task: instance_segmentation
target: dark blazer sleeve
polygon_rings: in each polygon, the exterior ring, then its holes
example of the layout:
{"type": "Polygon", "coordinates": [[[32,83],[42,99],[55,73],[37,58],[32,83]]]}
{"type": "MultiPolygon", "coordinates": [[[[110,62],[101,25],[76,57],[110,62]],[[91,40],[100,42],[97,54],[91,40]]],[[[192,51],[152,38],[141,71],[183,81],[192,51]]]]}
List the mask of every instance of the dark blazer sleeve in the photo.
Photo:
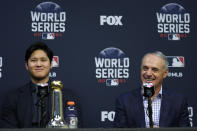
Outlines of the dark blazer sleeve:
{"type": "Polygon", "coordinates": [[[189,118],[188,105],[187,100],[184,96],[182,102],[182,103],[180,111],[179,127],[189,127],[190,125],[189,118]]]}
{"type": "Polygon", "coordinates": [[[161,107],[160,116],[160,122],[159,120],[160,127],[188,127],[190,126],[189,117],[188,106],[186,97],[183,94],[168,88],[163,88],[162,97],[161,107]]]}
{"type": "Polygon", "coordinates": [[[63,88],[62,90],[63,100],[63,104],[64,108],[63,106],[64,114],[64,118],[66,118],[66,110],[67,102],[70,101],[74,101],[75,102],[75,106],[77,110],[78,116],[78,126],[79,128],[84,126],[81,125],[83,125],[82,123],[82,119],[81,115],[82,117],[80,103],[78,97],[76,95],[73,91],[69,89],[63,88]]]}
{"type": "Polygon", "coordinates": [[[2,107],[2,109],[0,123],[0,127],[3,128],[16,128],[18,127],[17,118],[17,93],[18,95],[17,91],[13,91],[9,92],[6,96],[6,99],[5,97],[2,107]]]}
{"type": "Polygon", "coordinates": [[[116,115],[115,113],[114,125],[112,125],[116,128],[127,128],[128,126],[127,119],[126,108],[124,104],[123,105],[124,101],[123,103],[123,99],[124,98],[120,97],[116,99],[115,105],[115,109],[116,115]]]}
{"type": "Polygon", "coordinates": [[[136,89],[122,94],[116,99],[115,108],[115,113],[116,111],[114,122],[114,127],[119,128],[136,128],[145,127],[145,122],[144,113],[143,102],[140,90],[142,89],[138,88],[136,89]]]}

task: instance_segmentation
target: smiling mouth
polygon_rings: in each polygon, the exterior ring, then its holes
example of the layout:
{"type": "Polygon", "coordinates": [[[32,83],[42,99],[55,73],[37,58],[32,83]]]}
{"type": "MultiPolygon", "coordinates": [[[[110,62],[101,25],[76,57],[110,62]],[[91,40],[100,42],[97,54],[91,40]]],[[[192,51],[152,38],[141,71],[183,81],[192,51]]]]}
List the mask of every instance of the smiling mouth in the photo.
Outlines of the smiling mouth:
{"type": "Polygon", "coordinates": [[[34,69],[38,72],[44,71],[43,70],[43,69],[34,69]]]}
{"type": "Polygon", "coordinates": [[[155,80],[153,79],[145,79],[145,82],[147,83],[151,83],[155,80]]]}

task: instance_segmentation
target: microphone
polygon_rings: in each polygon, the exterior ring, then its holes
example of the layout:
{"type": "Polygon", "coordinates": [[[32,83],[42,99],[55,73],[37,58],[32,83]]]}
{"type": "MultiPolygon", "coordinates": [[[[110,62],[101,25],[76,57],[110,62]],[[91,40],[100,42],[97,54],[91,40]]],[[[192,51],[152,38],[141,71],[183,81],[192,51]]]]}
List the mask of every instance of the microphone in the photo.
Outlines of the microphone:
{"type": "Polygon", "coordinates": [[[49,90],[48,83],[38,83],[37,86],[37,95],[40,97],[45,97],[49,92],[49,90]]]}
{"type": "Polygon", "coordinates": [[[148,109],[148,114],[147,114],[149,118],[149,124],[150,128],[153,128],[154,122],[153,124],[152,111],[152,103],[151,98],[154,94],[155,92],[155,88],[153,84],[151,83],[144,83],[143,86],[144,96],[148,98],[148,107],[147,111],[148,109]]]}
{"type": "Polygon", "coordinates": [[[153,96],[155,92],[155,88],[153,84],[151,83],[144,83],[143,85],[143,89],[144,93],[143,91],[144,94],[142,94],[146,97],[152,97],[153,96]]]}

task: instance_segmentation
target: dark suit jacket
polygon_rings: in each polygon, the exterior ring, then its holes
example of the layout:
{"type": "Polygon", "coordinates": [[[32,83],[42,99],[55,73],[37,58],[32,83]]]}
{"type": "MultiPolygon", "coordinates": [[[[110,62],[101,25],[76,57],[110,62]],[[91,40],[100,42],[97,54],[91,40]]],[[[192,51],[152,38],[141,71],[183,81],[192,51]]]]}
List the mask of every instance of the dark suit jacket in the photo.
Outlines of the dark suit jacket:
{"type": "MultiPolygon", "coordinates": [[[[32,127],[32,123],[33,113],[32,105],[33,103],[31,89],[31,83],[29,83],[17,89],[16,89],[8,94],[8,95],[4,102],[1,115],[0,126],[2,128],[30,128],[32,127]]],[[[80,117],[80,112],[78,100],[77,99],[71,90],[66,89],[62,89],[63,103],[64,118],[65,118],[66,104],[68,100],[74,100],[76,104],[78,111],[80,117]]],[[[48,114],[51,114],[51,106],[50,107],[48,110],[48,114]]],[[[79,123],[81,127],[81,119],[79,116],[79,123]]],[[[49,104],[50,106],[52,104],[50,102],[49,104]]],[[[48,120],[49,118],[51,116],[48,116],[48,120]]]]}
{"type": "MultiPolygon", "coordinates": [[[[145,124],[145,116],[143,102],[143,98],[141,94],[141,89],[139,88],[127,93],[125,93],[119,97],[116,101],[116,107],[115,111],[116,111],[114,123],[114,127],[125,128],[133,128],[146,127],[145,124]]],[[[181,95],[177,93],[174,93],[164,88],[162,90],[162,99],[161,103],[160,116],[159,127],[185,127],[190,126],[189,122],[189,118],[188,107],[186,99],[181,95]]]]}

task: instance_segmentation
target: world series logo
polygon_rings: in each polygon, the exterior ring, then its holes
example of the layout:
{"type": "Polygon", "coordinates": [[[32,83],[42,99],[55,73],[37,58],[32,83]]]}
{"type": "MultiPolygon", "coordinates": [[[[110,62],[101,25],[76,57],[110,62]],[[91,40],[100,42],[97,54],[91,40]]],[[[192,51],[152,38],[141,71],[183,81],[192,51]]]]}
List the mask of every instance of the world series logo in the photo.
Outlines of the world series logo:
{"type": "Polygon", "coordinates": [[[95,70],[97,82],[103,84],[104,84],[107,86],[118,86],[121,84],[127,83],[126,82],[129,77],[129,65],[130,67],[129,59],[125,54],[124,52],[117,48],[111,47],[110,47],[103,50],[99,53],[98,57],[95,57],[95,60],[96,70],[95,70]]]}
{"type": "Polygon", "coordinates": [[[32,23],[31,24],[31,31],[33,32],[33,36],[36,37],[40,37],[45,40],[52,40],[56,38],[57,37],[62,37],[62,36],[65,31],[66,13],[67,12],[63,11],[61,7],[57,4],[53,2],[43,2],[39,4],[30,12],[31,16],[32,23]]]}
{"type": "Polygon", "coordinates": [[[157,23],[157,30],[160,35],[161,38],[165,38],[166,39],[175,41],[183,39],[188,37],[188,36],[190,32],[190,14],[186,12],[186,11],[183,6],[180,5],[176,3],[170,3],[165,5],[159,10],[161,11],[157,12],[156,11],[157,23]]]}

